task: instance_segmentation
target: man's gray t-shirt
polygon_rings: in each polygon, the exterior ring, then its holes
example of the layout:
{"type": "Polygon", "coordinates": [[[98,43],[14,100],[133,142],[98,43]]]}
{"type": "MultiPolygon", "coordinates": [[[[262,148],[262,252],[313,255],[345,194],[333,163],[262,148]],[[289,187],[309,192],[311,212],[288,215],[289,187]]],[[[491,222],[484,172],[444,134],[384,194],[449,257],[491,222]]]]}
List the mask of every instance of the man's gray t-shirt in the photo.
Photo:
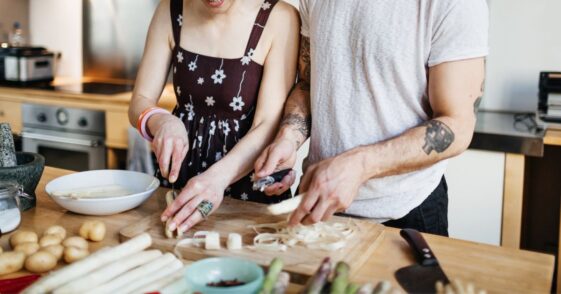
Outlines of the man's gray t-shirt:
{"type": "MultiPolygon", "coordinates": [[[[302,21],[302,35],[310,37],[311,47],[311,91],[312,125],[310,152],[306,164],[312,164],[358,146],[372,144],[395,137],[431,118],[431,110],[427,94],[429,68],[442,63],[486,56],[488,52],[488,8],[485,0],[300,0],[300,10],[302,21]]],[[[371,218],[381,221],[400,218],[422,203],[439,184],[446,168],[446,160],[427,168],[406,174],[370,180],[360,188],[358,196],[346,213],[352,215],[371,218]]]]}

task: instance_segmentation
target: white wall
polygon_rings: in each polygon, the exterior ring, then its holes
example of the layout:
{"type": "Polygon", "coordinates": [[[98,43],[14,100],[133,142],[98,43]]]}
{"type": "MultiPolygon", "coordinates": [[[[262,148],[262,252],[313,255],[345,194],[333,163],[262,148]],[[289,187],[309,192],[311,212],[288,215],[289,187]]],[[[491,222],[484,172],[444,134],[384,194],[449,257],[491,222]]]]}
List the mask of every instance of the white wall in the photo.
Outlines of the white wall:
{"type": "Polygon", "coordinates": [[[0,43],[4,42],[8,42],[9,33],[12,29],[14,22],[18,21],[22,26],[23,31],[25,36],[28,37],[29,29],[28,16],[29,4],[29,0],[0,0],[0,43]]]}
{"type": "Polygon", "coordinates": [[[65,77],[82,78],[82,1],[72,0],[30,0],[30,14],[31,42],[33,45],[44,46],[50,50],[62,53],[62,58],[58,64],[57,73],[57,77],[65,77]]]}
{"type": "Polygon", "coordinates": [[[458,157],[451,159],[446,174],[449,190],[449,229],[450,237],[460,239],[496,245],[500,245],[503,193],[505,153],[469,150],[458,157]]]}
{"type": "Polygon", "coordinates": [[[561,71],[561,26],[559,22],[561,15],[561,0],[489,0],[490,10],[490,54],[488,60],[488,73],[485,97],[482,102],[482,108],[497,110],[528,110],[533,111],[537,109],[537,99],[539,75],[539,71],[550,70],[561,71]]]}

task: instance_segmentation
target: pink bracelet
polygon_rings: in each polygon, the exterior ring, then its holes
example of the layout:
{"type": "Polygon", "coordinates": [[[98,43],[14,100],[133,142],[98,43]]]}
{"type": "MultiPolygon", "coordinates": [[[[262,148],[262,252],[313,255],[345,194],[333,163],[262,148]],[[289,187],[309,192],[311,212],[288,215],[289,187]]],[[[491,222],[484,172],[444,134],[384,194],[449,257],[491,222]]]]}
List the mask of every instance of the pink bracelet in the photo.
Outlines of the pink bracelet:
{"type": "Polygon", "coordinates": [[[156,114],[169,114],[171,113],[166,110],[161,108],[155,108],[151,109],[142,116],[140,123],[140,130],[139,130],[142,136],[147,140],[151,142],[153,141],[153,137],[148,134],[148,132],[147,123],[150,117],[156,114]]]}

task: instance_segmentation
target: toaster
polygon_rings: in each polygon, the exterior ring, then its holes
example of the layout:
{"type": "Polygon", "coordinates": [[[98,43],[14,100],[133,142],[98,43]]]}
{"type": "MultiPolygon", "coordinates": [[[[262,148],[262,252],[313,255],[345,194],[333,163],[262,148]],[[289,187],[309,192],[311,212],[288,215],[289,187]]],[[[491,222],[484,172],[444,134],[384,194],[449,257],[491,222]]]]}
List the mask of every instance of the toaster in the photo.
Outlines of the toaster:
{"type": "Polygon", "coordinates": [[[0,82],[4,82],[20,84],[24,84],[36,82],[48,82],[54,80],[54,72],[55,54],[42,47],[20,47],[0,46],[0,82]]]}

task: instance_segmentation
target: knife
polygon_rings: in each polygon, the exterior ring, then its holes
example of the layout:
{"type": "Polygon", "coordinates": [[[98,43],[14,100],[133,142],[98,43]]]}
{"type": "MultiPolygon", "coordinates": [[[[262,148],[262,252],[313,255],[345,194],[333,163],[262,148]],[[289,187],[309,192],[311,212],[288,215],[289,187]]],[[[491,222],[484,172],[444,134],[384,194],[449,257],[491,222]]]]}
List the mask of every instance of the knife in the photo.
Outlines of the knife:
{"type": "Polygon", "coordinates": [[[395,272],[395,276],[400,285],[409,293],[436,293],[436,282],[440,281],[445,285],[451,283],[443,271],[436,257],[423,237],[417,230],[411,229],[404,229],[400,231],[400,235],[406,240],[415,253],[418,263],[414,265],[402,268],[395,272]]]}
{"type": "Polygon", "coordinates": [[[252,187],[254,191],[259,191],[263,192],[266,187],[278,182],[282,181],[282,179],[293,169],[286,169],[274,173],[268,176],[262,178],[256,179],[253,182],[253,187],[252,187]]]}

